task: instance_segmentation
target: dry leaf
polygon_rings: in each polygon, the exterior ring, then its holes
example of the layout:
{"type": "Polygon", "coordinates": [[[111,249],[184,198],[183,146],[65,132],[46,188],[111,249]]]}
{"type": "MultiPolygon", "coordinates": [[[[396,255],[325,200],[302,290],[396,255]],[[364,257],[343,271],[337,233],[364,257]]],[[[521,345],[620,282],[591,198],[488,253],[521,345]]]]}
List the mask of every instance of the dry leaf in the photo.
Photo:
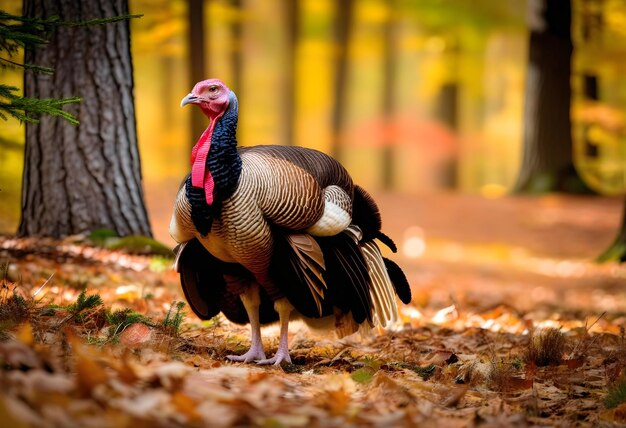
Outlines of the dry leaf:
{"type": "Polygon", "coordinates": [[[29,428],[33,426],[42,426],[43,421],[40,416],[35,413],[31,408],[18,399],[8,396],[0,396],[0,421],[2,421],[2,426],[13,428],[29,428]]]}
{"type": "Polygon", "coordinates": [[[139,377],[132,365],[130,364],[128,351],[125,351],[121,358],[121,362],[112,366],[117,373],[119,379],[125,383],[131,385],[135,383],[139,378],[139,377]]]}
{"type": "Polygon", "coordinates": [[[622,403],[614,409],[614,418],[615,422],[624,423],[626,423],[626,403],[622,403]]]}
{"type": "Polygon", "coordinates": [[[185,365],[179,362],[170,362],[159,366],[154,370],[154,375],[158,380],[161,386],[170,391],[172,391],[180,389],[183,383],[184,379],[191,370],[185,365]]]}
{"type": "Polygon", "coordinates": [[[441,403],[442,406],[447,407],[456,407],[459,402],[465,395],[469,389],[469,385],[463,385],[458,387],[450,389],[448,393],[444,398],[441,403]]]}
{"type": "Polygon", "coordinates": [[[200,421],[200,416],[196,409],[197,404],[192,398],[185,394],[179,391],[177,391],[172,394],[172,403],[177,410],[186,416],[189,421],[200,421]]]}
{"type": "Polygon", "coordinates": [[[33,330],[31,324],[27,322],[21,325],[18,330],[16,335],[16,339],[25,345],[32,346],[34,342],[33,330]]]}
{"type": "Polygon", "coordinates": [[[324,389],[317,394],[316,401],[318,405],[328,410],[330,414],[335,416],[345,414],[348,410],[352,400],[352,394],[355,389],[355,385],[351,378],[345,375],[330,375],[327,382],[324,386],[324,389]]]}
{"type": "Polygon", "coordinates": [[[76,373],[76,383],[78,391],[84,397],[91,396],[96,387],[107,382],[109,378],[104,368],[96,360],[93,352],[85,347],[80,340],[71,330],[67,329],[66,334],[75,354],[75,360],[74,365],[76,373]]]}

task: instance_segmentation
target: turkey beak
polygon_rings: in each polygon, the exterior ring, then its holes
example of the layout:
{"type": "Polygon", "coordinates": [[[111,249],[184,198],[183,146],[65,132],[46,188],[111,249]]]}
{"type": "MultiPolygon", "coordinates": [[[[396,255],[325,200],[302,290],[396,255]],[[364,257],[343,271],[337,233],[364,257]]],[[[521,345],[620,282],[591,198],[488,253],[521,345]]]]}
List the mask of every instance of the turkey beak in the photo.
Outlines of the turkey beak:
{"type": "Polygon", "coordinates": [[[181,102],[180,106],[183,107],[188,104],[196,104],[200,103],[200,99],[192,93],[190,93],[182,99],[181,102]]]}

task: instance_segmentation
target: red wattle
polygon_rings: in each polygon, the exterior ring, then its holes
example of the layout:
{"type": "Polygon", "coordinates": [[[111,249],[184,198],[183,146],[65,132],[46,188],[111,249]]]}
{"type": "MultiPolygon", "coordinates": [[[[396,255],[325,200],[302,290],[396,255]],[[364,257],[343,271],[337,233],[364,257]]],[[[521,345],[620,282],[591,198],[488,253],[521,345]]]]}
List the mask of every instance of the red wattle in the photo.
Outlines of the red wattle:
{"type": "Polygon", "coordinates": [[[204,188],[205,192],[205,198],[208,205],[212,205],[213,201],[214,180],[209,170],[206,169],[206,160],[210,152],[211,140],[214,128],[217,121],[221,116],[221,114],[213,119],[208,127],[204,132],[192,150],[191,159],[192,166],[191,177],[191,182],[193,187],[204,188]]]}

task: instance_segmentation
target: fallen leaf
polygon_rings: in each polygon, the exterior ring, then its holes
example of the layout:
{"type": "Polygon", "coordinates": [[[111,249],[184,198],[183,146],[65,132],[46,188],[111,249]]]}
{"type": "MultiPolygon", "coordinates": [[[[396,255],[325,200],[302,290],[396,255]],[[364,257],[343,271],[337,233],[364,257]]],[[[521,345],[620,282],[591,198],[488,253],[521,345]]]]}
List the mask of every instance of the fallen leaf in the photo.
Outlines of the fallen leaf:
{"type": "Polygon", "coordinates": [[[441,350],[432,353],[426,361],[427,364],[430,365],[442,366],[452,364],[458,361],[458,356],[449,351],[441,350]]]}
{"type": "Polygon", "coordinates": [[[80,340],[70,329],[66,329],[66,335],[71,346],[75,354],[75,360],[74,365],[76,374],[75,379],[78,391],[82,397],[91,396],[96,387],[106,382],[109,378],[104,368],[96,361],[94,353],[83,345],[80,340]]]}
{"type": "Polygon", "coordinates": [[[16,339],[25,345],[32,346],[34,342],[34,338],[31,323],[27,322],[21,325],[18,330],[16,335],[16,339]]]}
{"type": "Polygon", "coordinates": [[[469,388],[469,385],[465,385],[450,389],[447,394],[442,401],[441,405],[445,407],[456,407],[457,405],[467,392],[469,388]]]}
{"type": "Polygon", "coordinates": [[[0,396],[0,421],[2,421],[2,426],[14,428],[29,428],[33,426],[42,426],[43,421],[40,416],[35,413],[32,409],[21,401],[15,398],[7,396],[0,396]]]}
{"type": "Polygon", "coordinates": [[[626,403],[621,404],[615,408],[614,414],[614,418],[615,422],[624,423],[626,422],[626,403]]]}
{"type": "Polygon", "coordinates": [[[180,389],[183,383],[184,379],[190,371],[188,367],[182,363],[173,361],[159,366],[154,371],[154,376],[166,390],[173,391],[180,389]]]}
{"type": "Polygon", "coordinates": [[[179,391],[177,391],[172,394],[172,402],[175,408],[180,412],[186,416],[189,421],[200,421],[200,416],[196,409],[197,404],[192,398],[185,394],[179,391]]]}

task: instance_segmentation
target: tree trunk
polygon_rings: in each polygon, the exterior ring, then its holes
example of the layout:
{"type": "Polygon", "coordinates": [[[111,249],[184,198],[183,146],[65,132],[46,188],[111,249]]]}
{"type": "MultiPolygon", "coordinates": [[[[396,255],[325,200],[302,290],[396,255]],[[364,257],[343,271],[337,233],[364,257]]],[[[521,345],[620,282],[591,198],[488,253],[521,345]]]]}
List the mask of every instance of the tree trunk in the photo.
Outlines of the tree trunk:
{"type": "Polygon", "coordinates": [[[295,145],[294,136],[296,111],[296,63],[297,43],[299,32],[299,0],[284,0],[286,17],[287,35],[287,46],[285,63],[284,108],[284,133],[283,140],[285,145],[295,145]]]}
{"type": "Polygon", "coordinates": [[[392,130],[395,110],[396,106],[395,83],[396,75],[396,60],[397,56],[394,30],[395,22],[395,0],[387,0],[388,16],[385,22],[383,32],[384,43],[383,64],[383,112],[385,131],[383,134],[382,149],[382,182],[383,188],[388,190],[393,188],[394,182],[393,171],[394,173],[394,147],[395,143],[392,130]]]}
{"type": "Polygon", "coordinates": [[[570,83],[572,46],[571,31],[571,0],[529,0],[530,15],[529,22],[530,29],[529,60],[526,84],[524,151],[522,165],[516,187],[516,191],[538,193],[550,191],[581,192],[589,192],[587,188],[576,172],[573,165],[571,126],[570,117],[571,88],[570,83]]]}
{"type": "Polygon", "coordinates": [[[348,72],[348,50],[350,37],[352,29],[353,13],[353,0],[343,0],[336,2],[336,14],[334,30],[334,40],[336,49],[335,58],[335,71],[334,92],[335,100],[332,115],[332,131],[330,153],[336,159],[341,160],[342,154],[342,142],[341,137],[343,130],[345,120],[346,100],[346,83],[348,72]]]}
{"type": "MultiPolygon", "coordinates": [[[[448,128],[452,133],[457,134],[459,129],[458,110],[459,86],[457,82],[449,82],[442,85],[439,95],[438,104],[438,117],[448,128]]],[[[456,189],[458,184],[457,159],[456,155],[445,162],[441,169],[439,183],[442,187],[449,189],[456,189]]]]}
{"type": "Polygon", "coordinates": [[[624,211],[623,211],[621,227],[615,240],[607,250],[599,256],[598,261],[601,262],[607,262],[611,261],[626,262],[626,200],[624,206],[624,211]]]}
{"type": "MultiPolygon", "coordinates": [[[[206,68],[205,29],[204,20],[205,0],[188,0],[188,43],[189,77],[189,92],[197,82],[210,78],[209,72],[206,68]]],[[[206,118],[200,109],[190,109],[191,131],[192,138],[190,148],[193,147],[204,131],[207,126],[206,118]]]]}
{"type": "MultiPolygon", "coordinates": [[[[58,237],[87,232],[101,228],[111,229],[121,236],[135,234],[152,236],[143,197],[140,162],[137,144],[133,94],[133,74],[128,20],[105,25],[82,27],[61,27],[52,35],[50,43],[41,49],[26,51],[25,62],[53,67],[56,73],[51,76],[26,71],[24,79],[25,96],[40,98],[82,97],[82,103],[68,107],[80,120],[80,126],[73,126],[58,117],[42,116],[40,124],[26,124],[25,159],[22,194],[22,218],[18,233],[22,236],[47,236],[58,237]]],[[[98,2],[75,2],[71,0],[25,0],[23,6],[24,15],[28,17],[47,17],[58,15],[62,21],[79,21],[128,14],[127,0],[105,0],[98,2]]]]}
{"type": "Polygon", "coordinates": [[[240,104],[243,96],[242,68],[243,60],[243,40],[242,17],[243,13],[241,0],[232,0],[232,5],[237,11],[236,17],[231,25],[232,49],[231,53],[232,75],[232,85],[231,89],[236,93],[240,104]]]}
{"type": "MultiPolygon", "coordinates": [[[[604,21],[602,16],[603,0],[584,0],[582,3],[581,21],[582,39],[584,43],[589,43],[600,38],[604,21]]],[[[590,70],[586,70],[583,74],[583,93],[585,100],[595,102],[599,101],[599,77],[590,70]]],[[[588,123],[583,129],[584,147],[585,155],[590,158],[597,158],[600,154],[598,149],[598,145],[593,143],[590,137],[590,131],[591,127],[588,123]]]]}

